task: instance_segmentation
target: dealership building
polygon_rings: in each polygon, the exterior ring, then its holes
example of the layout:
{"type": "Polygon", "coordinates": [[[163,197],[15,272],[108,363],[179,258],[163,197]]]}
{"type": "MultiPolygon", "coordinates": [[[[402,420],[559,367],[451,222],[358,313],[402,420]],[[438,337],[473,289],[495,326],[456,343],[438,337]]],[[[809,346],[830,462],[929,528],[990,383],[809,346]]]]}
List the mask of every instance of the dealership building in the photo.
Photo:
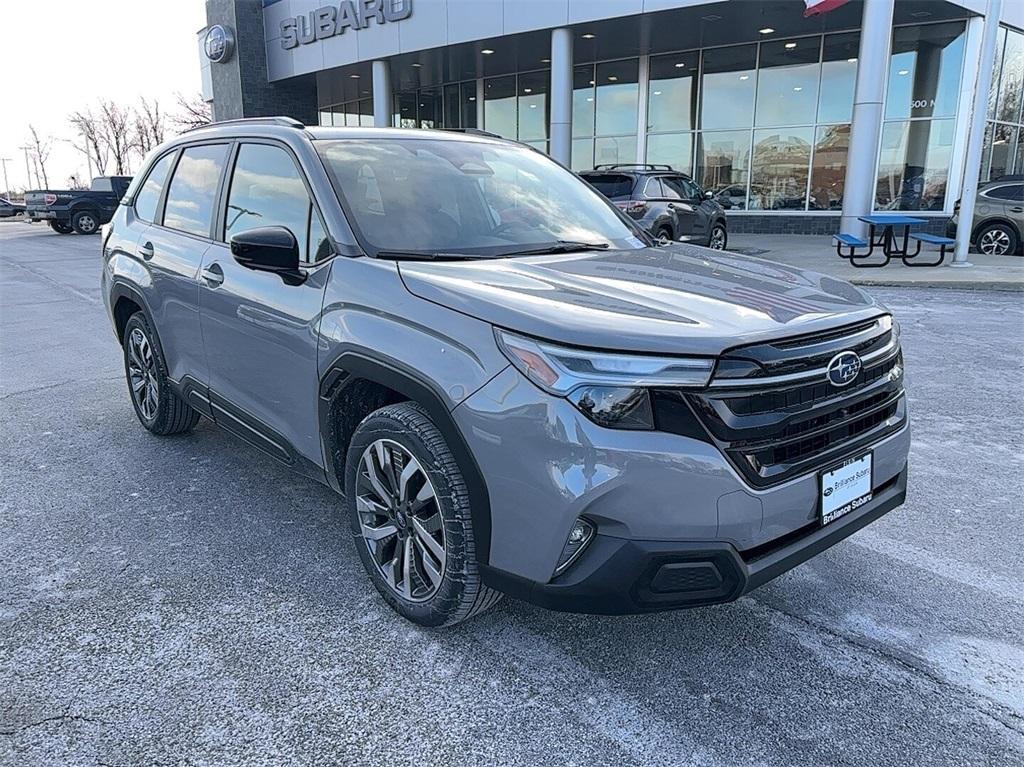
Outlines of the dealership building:
{"type": "Polygon", "coordinates": [[[1024,171],[1024,0],[849,0],[826,12],[807,16],[804,0],[212,0],[207,0],[208,27],[198,33],[205,95],[218,119],[284,114],[310,124],[484,130],[534,146],[576,170],[612,163],[659,163],[686,172],[725,206],[733,232],[835,233],[842,214],[912,209],[941,229],[967,183],[1024,171]],[[980,168],[969,151],[973,106],[980,81],[989,93],[980,168]]]}

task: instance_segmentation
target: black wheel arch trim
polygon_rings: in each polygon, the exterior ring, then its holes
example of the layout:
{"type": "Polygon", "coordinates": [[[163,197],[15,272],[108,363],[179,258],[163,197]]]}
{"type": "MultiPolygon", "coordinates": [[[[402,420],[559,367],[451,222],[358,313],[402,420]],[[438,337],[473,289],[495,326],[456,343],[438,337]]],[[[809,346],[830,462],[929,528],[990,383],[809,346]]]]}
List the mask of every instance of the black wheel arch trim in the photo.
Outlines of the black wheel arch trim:
{"type": "Polygon", "coordinates": [[[417,403],[424,408],[447,442],[463,474],[470,500],[470,514],[473,527],[475,555],[478,562],[485,564],[489,561],[491,529],[491,516],[488,490],[480,468],[446,404],[443,396],[434,385],[413,369],[389,357],[369,353],[363,349],[345,349],[332,361],[321,378],[319,390],[319,416],[323,456],[328,482],[339,494],[344,492],[337,470],[345,468],[335,466],[333,459],[337,446],[332,444],[334,432],[330,422],[332,402],[343,388],[358,380],[369,381],[386,387],[417,403]]]}

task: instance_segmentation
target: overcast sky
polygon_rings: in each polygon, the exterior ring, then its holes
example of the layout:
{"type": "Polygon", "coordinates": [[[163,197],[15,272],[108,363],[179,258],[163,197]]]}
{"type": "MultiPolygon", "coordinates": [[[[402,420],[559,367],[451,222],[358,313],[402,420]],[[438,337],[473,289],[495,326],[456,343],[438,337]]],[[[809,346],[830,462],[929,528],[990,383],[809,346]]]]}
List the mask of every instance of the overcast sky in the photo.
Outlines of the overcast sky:
{"type": "Polygon", "coordinates": [[[175,92],[196,95],[201,87],[196,32],[206,24],[204,0],[51,0],[43,4],[29,0],[0,0],[0,27],[3,31],[3,83],[0,88],[0,157],[11,159],[6,164],[10,187],[18,189],[26,185],[25,157],[20,147],[27,143],[30,122],[42,135],[53,136],[53,149],[47,168],[51,187],[65,187],[70,175],[87,176],[85,157],[66,142],[76,138],[66,119],[71,112],[92,106],[103,97],[125,105],[136,104],[140,96],[159,100],[162,109],[174,112],[175,92]]]}

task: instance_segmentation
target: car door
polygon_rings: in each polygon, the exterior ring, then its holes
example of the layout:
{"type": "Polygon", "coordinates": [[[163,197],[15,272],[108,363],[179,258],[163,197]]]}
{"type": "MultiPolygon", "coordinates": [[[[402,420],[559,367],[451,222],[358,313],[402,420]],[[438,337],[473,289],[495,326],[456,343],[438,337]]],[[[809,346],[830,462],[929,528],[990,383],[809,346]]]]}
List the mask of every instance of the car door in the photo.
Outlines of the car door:
{"type": "Polygon", "coordinates": [[[242,140],[232,152],[231,169],[222,198],[217,237],[207,253],[199,279],[201,322],[210,374],[209,381],[211,408],[218,424],[297,469],[322,478],[322,456],[319,435],[317,351],[317,326],[330,267],[330,248],[320,216],[296,158],[284,145],[269,141],[242,140]],[[230,252],[230,238],[249,229],[279,225],[289,229],[298,240],[307,278],[299,284],[273,273],[253,270],[238,263],[230,252]]]}
{"type": "Polygon", "coordinates": [[[230,144],[222,142],[191,145],[159,159],[138,194],[129,216],[136,218],[129,227],[138,231],[134,254],[141,267],[137,283],[143,291],[168,368],[168,376],[187,390],[205,388],[208,372],[199,319],[198,276],[203,258],[210,245],[216,203],[230,144]],[[165,163],[171,174],[166,184],[159,178],[165,163]]]}
{"type": "Polygon", "coordinates": [[[688,200],[693,210],[693,224],[691,235],[693,240],[703,242],[708,238],[716,206],[707,199],[698,185],[690,179],[684,176],[676,176],[666,181],[678,190],[684,200],[688,200]]]}
{"type": "Polygon", "coordinates": [[[695,206],[691,196],[688,196],[679,176],[663,176],[661,178],[666,198],[669,202],[669,207],[676,219],[676,238],[683,241],[689,241],[694,239],[696,216],[695,206]]]}

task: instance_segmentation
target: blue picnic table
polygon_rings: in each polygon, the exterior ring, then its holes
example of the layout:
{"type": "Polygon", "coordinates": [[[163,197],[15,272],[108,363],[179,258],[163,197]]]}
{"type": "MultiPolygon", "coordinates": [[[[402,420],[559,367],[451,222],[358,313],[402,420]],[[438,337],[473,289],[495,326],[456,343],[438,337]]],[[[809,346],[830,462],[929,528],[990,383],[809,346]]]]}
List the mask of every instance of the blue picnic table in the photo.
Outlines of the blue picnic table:
{"type": "Polygon", "coordinates": [[[873,214],[858,217],[858,220],[868,224],[870,228],[869,239],[872,249],[876,246],[881,247],[885,255],[889,258],[905,258],[911,255],[909,251],[909,240],[910,230],[912,226],[926,223],[926,220],[918,217],[898,214],[873,214]],[[897,246],[897,241],[901,238],[896,232],[897,227],[902,228],[902,245],[897,246]]]}
{"type": "Polygon", "coordinates": [[[893,259],[900,259],[907,266],[939,266],[943,261],[947,248],[955,244],[952,239],[922,232],[910,233],[913,226],[927,223],[927,219],[901,214],[886,214],[878,213],[858,217],[858,221],[869,224],[869,235],[866,241],[855,235],[841,232],[833,237],[838,255],[848,260],[851,265],[860,268],[882,268],[893,259]],[[939,259],[928,261],[914,258],[920,254],[922,243],[939,246],[939,259]],[[872,262],[867,260],[875,251],[880,248],[886,260],[879,262],[872,262]],[[916,242],[914,251],[910,251],[910,239],[916,242]]]}

